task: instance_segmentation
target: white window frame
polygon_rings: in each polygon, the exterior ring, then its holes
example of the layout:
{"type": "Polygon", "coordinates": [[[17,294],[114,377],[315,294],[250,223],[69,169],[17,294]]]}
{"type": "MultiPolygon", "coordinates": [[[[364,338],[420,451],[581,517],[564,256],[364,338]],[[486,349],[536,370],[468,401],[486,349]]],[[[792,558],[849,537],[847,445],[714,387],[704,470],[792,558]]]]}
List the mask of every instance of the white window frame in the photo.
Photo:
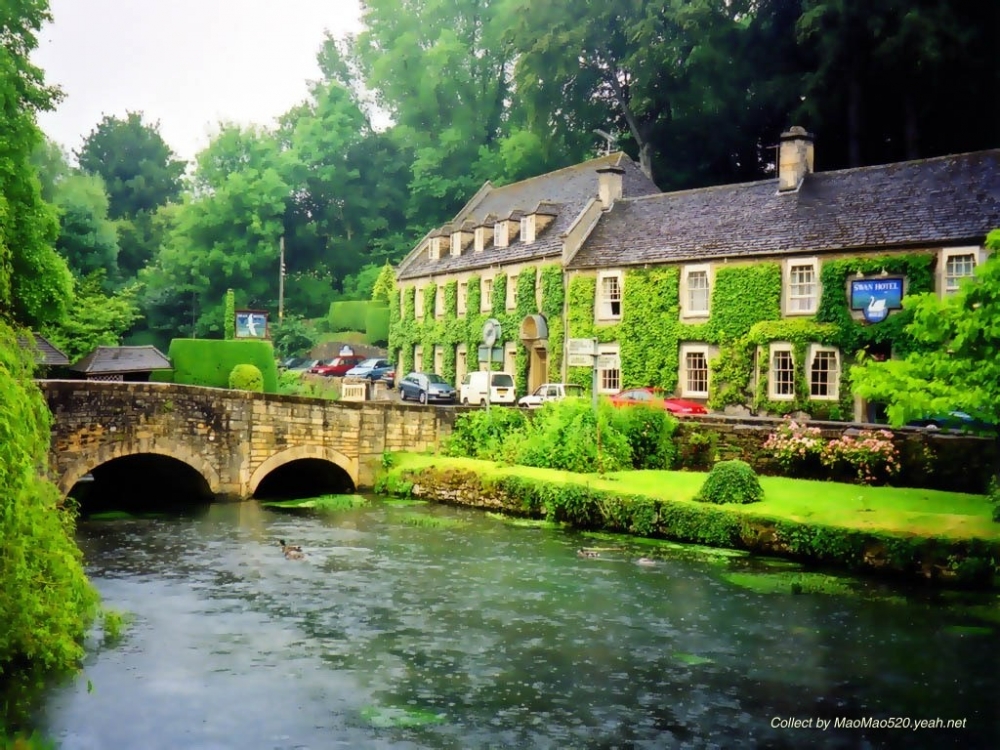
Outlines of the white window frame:
{"type": "Polygon", "coordinates": [[[476,253],[483,252],[485,247],[485,241],[486,229],[483,225],[475,229],[474,240],[474,252],[476,253]]]}
{"type": "Polygon", "coordinates": [[[975,246],[968,246],[964,247],[948,248],[940,250],[938,277],[939,296],[943,297],[952,295],[958,291],[961,285],[961,279],[974,277],[975,270],[985,259],[985,253],[982,248],[975,246]],[[960,281],[952,288],[948,288],[948,265],[949,261],[964,256],[973,256],[973,276],[954,277],[960,281]]]}
{"type": "Polygon", "coordinates": [[[428,253],[430,260],[440,260],[440,255],[441,237],[437,236],[430,239],[428,253]]]}
{"type": "Polygon", "coordinates": [[[462,245],[462,237],[461,232],[453,232],[450,237],[450,255],[454,257],[461,255],[462,245]]]}
{"type": "Polygon", "coordinates": [[[435,296],[435,306],[434,310],[436,319],[437,318],[443,317],[445,313],[445,289],[443,283],[439,283],[436,289],[435,296]]]}
{"type": "Polygon", "coordinates": [[[784,272],[784,311],[786,316],[795,316],[816,315],[821,295],[820,272],[820,265],[817,257],[811,258],[794,258],[786,260],[784,272]],[[793,269],[811,266],[813,277],[813,294],[808,296],[800,294],[793,295],[793,269]],[[798,300],[805,300],[811,299],[811,305],[808,310],[798,309],[793,303],[798,300]]]}
{"type": "Polygon", "coordinates": [[[809,390],[809,399],[816,401],[835,401],[839,399],[839,390],[842,366],[842,356],[839,350],[835,347],[813,344],[808,347],[807,362],[807,375],[809,390]],[[828,370],[827,395],[813,395],[813,375],[817,357],[822,354],[833,354],[835,366],[832,370],[828,370]]]}
{"type": "Polygon", "coordinates": [[[507,247],[509,244],[509,239],[508,222],[504,220],[496,223],[494,226],[494,245],[497,247],[507,247]]]}
{"type": "Polygon", "coordinates": [[[465,315],[467,312],[468,282],[460,281],[457,286],[456,310],[458,315],[465,315]]]}
{"type": "Polygon", "coordinates": [[[507,279],[506,298],[505,303],[507,311],[516,309],[517,299],[517,290],[518,274],[513,275],[508,275],[507,279]]]}
{"type": "Polygon", "coordinates": [[[687,398],[708,398],[711,386],[711,371],[710,367],[711,351],[709,345],[700,343],[684,343],[680,345],[679,381],[681,385],[681,396],[687,398]],[[691,388],[687,361],[689,355],[699,355],[704,357],[706,375],[704,390],[696,390],[691,388]]]}
{"type": "Polygon", "coordinates": [[[598,273],[595,306],[595,321],[621,321],[624,292],[624,274],[619,270],[598,273]],[[617,280],[618,290],[618,314],[613,313],[613,300],[605,300],[605,282],[613,279],[617,280]]]}
{"type": "Polygon", "coordinates": [[[520,225],[520,238],[523,243],[531,243],[535,241],[535,215],[529,215],[521,218],[520,225]]]}
{"type": "Polygon", "coordinates": [[[769,398],[774,401],[791,401],[795,399],[795,389],[796,367],[794,348],[790,342],[777,342],[769,344],[768,355],[768,384],[769,398]],[[776,388],[777,381],[775,363],[775,358],[778,353],[787,353],[791,361],[791,394],[779,393],[776,388]]]}
{"type": "Polygon", "coordinates": [[[684,266],[682,273],[681,306],[682,316],[686,318],[703,318],[710,316],[711,304],[711,296],[713,281],[710,264],[684,266]],[[706,304],[704,309],[695,309],[691,303],[691,296],[690,277],[694,274],[700,274],[704,272],[707,283],[706,296],[706,304]]]}
{"type": "Polygon", "coordinates": [[[441,345],[435,345],[433,352],[433,360],[434,364],[433,371],[434,372],[440,375],[443,369],[444,357],[444,347],[441,345]]]}
{"type": "Polygon", "coordinates": [[[614,355],[617,359],[619,365],[615,368],[601,368],[597,369],[597,390],[599,394],[613,394],[619,392],[622,388],[620,347],[618,343],[610,344],[598,344],[598,355],[614,355]]]}
{"type": "Polygon", "coordinates": [[[418,344],[414,346],[413,353],[413,371],[418,372],[422,372],[424,363],[423,360],[423,354],[422,345],[418,344]]]}
{"type": "Polygon", "coordinates": [[[422,319],[424,315],[424,287],[416,287],[415,290],[414,314],[416,319],[422,319]]]}
{"type": "Polygon", "coordinates": [[[488,312],[492,310],[493,277],[481,279],[481,312],[488,312]]]}

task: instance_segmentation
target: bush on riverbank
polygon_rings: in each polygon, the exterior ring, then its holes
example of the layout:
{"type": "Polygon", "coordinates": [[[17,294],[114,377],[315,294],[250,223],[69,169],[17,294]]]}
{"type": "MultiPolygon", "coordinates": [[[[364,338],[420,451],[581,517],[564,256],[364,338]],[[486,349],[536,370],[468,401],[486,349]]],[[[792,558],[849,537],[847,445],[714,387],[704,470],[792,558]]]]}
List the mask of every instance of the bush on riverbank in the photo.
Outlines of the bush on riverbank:
{"type": "Polygon", "coordinates": [[[710,471],[696,499],[702,502],[718,504],[746,504],[760,502],[764,496],[758,477],[750,465],[740,460],[718,462],[710,471]]]}
{"type": "Polygon", "coordinates": [[[459,416],[445,450],[448,455],[498,461],[511,464],[580,472],[599,471],[616,471],[628,468],[668,468],[676,454],[672,438],[677,421],[662,410],[639,406],[619,410],[603,402],[595,413],[589,402],[580,398],[548,403],[530,418],[519,410],[498,408],[468,412],[459,416]]]}
{"type": "Polygon", "coordinates": [[[42,394],[32,380],[32,360],[18,347],[13,331],[0,321],[0,537],[3,541],[0,565],[0,676],[7,677],[16,670],[60,671],[74,668],[83,655],[82,639],[96,611],[97,595],[86,578],[82,565],[81,554],[74,541],[75,514],[63,504],[56,486],[41,477],[48,457],[51,415],[42,394]]]}

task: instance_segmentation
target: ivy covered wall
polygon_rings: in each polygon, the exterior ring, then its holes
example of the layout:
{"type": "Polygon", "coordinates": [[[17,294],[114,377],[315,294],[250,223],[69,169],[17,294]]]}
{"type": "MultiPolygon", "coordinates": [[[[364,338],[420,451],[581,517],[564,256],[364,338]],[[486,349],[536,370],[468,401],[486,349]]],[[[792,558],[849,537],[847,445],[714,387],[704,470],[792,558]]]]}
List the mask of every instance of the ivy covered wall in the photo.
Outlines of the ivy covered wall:
{"type": "MultiPolygon", "coordinates": [[[[521,267],[516,278],[516,302],[513,310],[507,311],[507,289],[509,281],[507,274],[499,273],[492,278],[491,311],[482,313],[482,277],[472,276],[466,279],[466,312],[460,316],[458,312],[458,281],[447,281],[444,286],[444,315],[435,318],[437,283],[429,282],[423,288],[423,318],[419,319],[414,315],[415,287],[406,287],[402,294],[402,315],[399,309],[399,295],[395,295],[389,337],[390,356],[401,359],[403,371],[413,370],[413,347],[421,345],[425,369],[434,369],[434,346],[443,346],[443,365],[439,374],[451,383],[456,381],[456,347],[465,343],[468,371],[479,369],[478,351],[482,343],[482,329],[487,319],[493,317],[501,323],[501,337],[496,345],[499,349],[511,342],[517,343],[514,372],[518,393],[526,391],[528,368],[528,352],[519,340],[520,324],[526,316],[541,313],[546,317],[549,328],[549,376],[558,380],[564,339],[562,317],[565,296],[561,265],[521,267]],[[537,287],[540,283],[540,301],[537,287]]],[[[503,370],[504,362],[493,362],[493,370],[503,370]]]]}
{"type": "MultiPolygon", "coordinates": [[[[597,281],[593,275],[575,275],[569,281],[566,336],[619,343],[622,387],[657,386],[674,393],[678,387],[680,343],[687,342],[705,343],[719,348],[719,356],[711,361],[710,408],[718,409],[737,404],[775,415],[805,410],[817,418],[852,419],[853,401],[848,372],[858,353],[869,346],[890,343],[898,354],[906,354],[913,344],[902,331],[912,316],[907,310],[896,311],[879,324],[867,324],[851,315],[847,290],[850,277],[888,275],[906,277],[908,295],[933,291],[933,255],[913,254],[826,260],[820,266],[821,293],[816,315],[781,319],[782,271],[778,261],[716,266],[711,289],[711,314],[706,322],[690,323],[681,320],[680,270],[677,266],[626,270],[623,281],[621,321],[605,324],[596,323],[597,281]],[[834,401],[810,400],[806,362],[809,343],[835,347],[840,351],[838,399],[834,401]],[[768,346],[775,342],[791,343],[795,365],[794,398],[785,402],[768,400],[768,346]],[[755,369],[757,347],[763,352],[755,369]]],[[[568,379],[589,389],[592,375],[590,368],[569,368],[568,379]]]]}

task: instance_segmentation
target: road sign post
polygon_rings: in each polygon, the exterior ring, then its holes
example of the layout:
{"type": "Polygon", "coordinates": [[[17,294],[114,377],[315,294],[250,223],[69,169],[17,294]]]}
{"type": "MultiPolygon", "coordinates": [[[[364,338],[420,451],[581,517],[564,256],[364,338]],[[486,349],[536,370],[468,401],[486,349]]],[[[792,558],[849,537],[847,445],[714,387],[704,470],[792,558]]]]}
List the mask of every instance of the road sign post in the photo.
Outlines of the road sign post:
{"type": "Polygon", "coordinates": [[[493,318],[490,318],[485,321],[482,333],[484,343],[487,348],[487,373],[486,407],[488,413],[489,411],[491,402],[492,380],[492,362],[493,348],[500,337],[502,330],[499,321],[493,318]]]}

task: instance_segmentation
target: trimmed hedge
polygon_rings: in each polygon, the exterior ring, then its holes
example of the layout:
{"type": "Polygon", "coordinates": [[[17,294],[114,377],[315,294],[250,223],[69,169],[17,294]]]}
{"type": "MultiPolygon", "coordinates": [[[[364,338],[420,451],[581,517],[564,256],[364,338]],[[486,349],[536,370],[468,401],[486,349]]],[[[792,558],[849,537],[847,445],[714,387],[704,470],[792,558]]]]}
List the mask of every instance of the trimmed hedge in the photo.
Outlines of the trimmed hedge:
{"type": "Polygon", "coordinates": [[[250,340],[175,339],[171,342],[168,355],[173,365],[173,382],[179,384],[229,388],[229,375],[237,365],[246,364],[253,365],[259,369],[263,378],[263,393],[277,393],[278,374],[273,348],[270,341],[250,340]]]}
{"type": "Polygon", "coordinates": [[[263,393],[263,376],[259,368],[250,364],[239,364],[234,367],[229,376],[229,388],[234,389],[260,393],[263,393]]]}
{"type": "Polygon", "coordinates": [[[366,341],[368,344],[385,346],[388,342],[390,321],[390,312],[388,306],[379,305],[372,303],[367,308],[365,321],[366,341]]]}
{"type": "Polygon", "coordinates": [[[331,332],[354,331],[365,331],[369,306],[369,301],[340,301],[331,303],[329,311],[329,327],[331,332]]]}
{"type": "Polygon", "coordinates": [[[746,462],[739,460],[729,460],[717,463],[710,471],[699,493],[695,499],[702,502],[721,504],[737,503],[744,504],[758,502],[763,499],[764,494],[757,476],[752,467],[746,462]]]}

